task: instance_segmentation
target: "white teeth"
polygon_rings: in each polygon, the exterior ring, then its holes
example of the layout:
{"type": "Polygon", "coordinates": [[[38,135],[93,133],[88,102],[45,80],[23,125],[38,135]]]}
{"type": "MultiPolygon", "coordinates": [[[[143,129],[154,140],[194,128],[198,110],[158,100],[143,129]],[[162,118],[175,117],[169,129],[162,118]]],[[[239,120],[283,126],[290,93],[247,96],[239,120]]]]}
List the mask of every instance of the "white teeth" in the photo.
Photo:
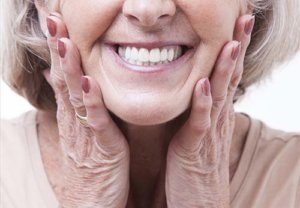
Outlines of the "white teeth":
{"type": "Polygon", "coordinates": [[[151,66],[159,64],[166,64],[175,60],[182,56],[182,48],[179,46],[168,47],[160,48],[156,48],[149,50],[145,48],[128,47],[124,47],[120,46],[118,49],[118,52],[119,56],[128,62],[134,65],[145,66],[151,66]]]}
{"type": "Polygon", "coordinates": [[[148,62],[149,60],[149,50],[145,49],[146,48],[141,48],[139,51],[138,60],[142,62],[148,62]]]}
{"type": "Polygon", "coordinates": [[[135,61],[137,61],[139,58],[139,50],[138,52],[137,48],[133,47],[131,51],[131,59],[135,61]]]}
{"type": "Polygon", "coordinates": [[[160,52],[159,48],[155,48],[157,49],[153,49],[150,51],[150,55],[149,58],[150,62],[154,62],[153,63],[161,61],[160,60],[160,52]]]}
{"type": "Polygon", "coordinates": [[[130,59],[131,57],[131,50],[128,46],[125,51],[125,57],[126,59],[130,59]]]}
{"type": "Polygon", "coordinates": [[[168,61],[172,61],[174,58],[175,53],[174,49],[170,49],[169,51],[168,49],[168,61]]]}
{"type": "Polygon", "coordinates": [[[163,49],[161,52],[160,56],[160,60],[162,61],[166,61],[168,58],[168,50],[167,49],[163,49]]]}
{"type": "Polygon", "coordinates": [[[122,57],[126,56],[125,55],[125,52],[123,47],[119,47],[118,50],[119,55],[122,57]]]}

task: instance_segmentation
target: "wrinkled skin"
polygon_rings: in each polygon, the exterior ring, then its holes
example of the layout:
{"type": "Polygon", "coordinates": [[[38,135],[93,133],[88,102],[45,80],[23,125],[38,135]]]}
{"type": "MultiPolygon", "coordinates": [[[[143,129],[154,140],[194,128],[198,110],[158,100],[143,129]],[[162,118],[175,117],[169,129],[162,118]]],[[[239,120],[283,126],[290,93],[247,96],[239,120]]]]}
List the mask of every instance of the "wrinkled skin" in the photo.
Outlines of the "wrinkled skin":
{"type": "MultiPolygon", "coordinates": [[[[240,15],[244,11],[243,7],[231,1],[163,1],[137,1],[133,0],[123,1],[78,1],[50,2],[51,8],[59,12],[48,17],[48,30],[50,21],[54,22],[56,34],[47,38],[51,54],[51,70],[45,70],[44,75],[55,91],[58,108],[57,113],[57,124],[59,131],[59,140],[64,153],[64,188],[60,202],[63,207],[134,207],[133,202],[128,200],[129,184],[130,155],[134,150],[127,144],[132,140],[120,126],[143,124],[155,128],[175,118],[184,112],[190,111],[182,126],[178,127],[168,140],[166,157],[165,192],[166,201],[152,206],[185,207],[229,207],[229,155],[234,126],[233,96],[242,75],[245,52],[250,40],[250,35],[245,33],[251,19],[250,15],[240,15]],[[161,76],[142,75],[122,71],[110,56],[104,43],[111,41],[125,41],[138,41],[184,41],[193,45],[193,55],[178,69],[161,76]],[[65,45],[66,53],[64,57],[59,56],[56,43],[59,39],[65,45]],[[75,116],[75,111],[82,115],[87,115],[87,125],[82,125],[75,116]],[[109,110],[120,118],[118,123],[112,119],[109,110]],[[232,57],[235,52],[237,57],[232,57]]],[[[42,11],[39,18],[43,19],[42,11]]],[[[38,9],[42,10],[39,4],[38,9]]]]}
{"type": "Polygon", "coordinates": [[[225,0],[221,2],[216,0],[212,1],[200,0],[188,1],[182,0],[172,1],[168,0],[144,1],[131,0],[99,1],[95,0],[87,2],[83,0],[76,1],[64,0],[57,2],[52,0],[62,15],[71,39],[77,46],[81,54],[84,73],[95,78],[100,86],[106,107],[123,120],[135,124],[155,125],[163,123],[176,117],[185,111],[189,105],[193,90],[197,81],[208,76],[211,72],[217,57],[224,44],[233,39],[233,33],[236,20],[245,6],[240,5],[238,1],[225,0]],[[163,76],[141,76],[115,69],[120,68],[110,54],[104,44],[112,41],[117,42],[145,42],[166,41],[190,43],[194,48],[193,56],[178,70],[173,70],[163,76]],[[145,17],[141,16],[149,14],[145,17]],[[157,18],[166,15],[162,18],[157,18]]]}

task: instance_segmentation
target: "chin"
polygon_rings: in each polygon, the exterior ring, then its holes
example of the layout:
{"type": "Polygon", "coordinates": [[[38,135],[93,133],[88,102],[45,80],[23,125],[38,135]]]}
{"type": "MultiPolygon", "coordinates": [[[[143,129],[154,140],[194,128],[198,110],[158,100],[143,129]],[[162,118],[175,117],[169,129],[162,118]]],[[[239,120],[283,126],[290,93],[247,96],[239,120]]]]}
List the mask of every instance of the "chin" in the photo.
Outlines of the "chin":
{"type": "Polygon", "coordinates": [[[132,103],[124,103],[123,101],[122,106],[115,104],[106,104],[107,107],[112,113],[123,121],[134,125],[143,126],[150,126],[162,124],[172,120],[178,116],[182,113],[188,108],[188,104],[182,105],[178,105],[176,106],[170,102],[170,104],[159,104],[147,103],[143,102],[142,104],[132,103]]]}

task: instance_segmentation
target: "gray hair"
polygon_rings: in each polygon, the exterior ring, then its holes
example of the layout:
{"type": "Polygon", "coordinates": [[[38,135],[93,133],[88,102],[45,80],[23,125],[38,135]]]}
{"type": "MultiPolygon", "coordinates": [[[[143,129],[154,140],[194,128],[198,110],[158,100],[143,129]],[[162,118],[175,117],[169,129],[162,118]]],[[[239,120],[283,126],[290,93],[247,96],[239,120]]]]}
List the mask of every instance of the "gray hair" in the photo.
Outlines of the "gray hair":
{"type": "MultiPolygon", "coordinates": [[[[21,95],[27,98],[30,103],[38,109],[51,110],[55,111],[56,105],[53,91],[42,75],[42,71],[50,66],[50,59],[49,50],[46,43],[46,39],[40,27],[39,23],[38,14],[33,0],[2,0],[1,45],[1,71],[4,81],[14,90],[21,95]]],[[[254,83],[258,82],[268,76],[275,67],[289,60],[300,48],[300,0],[244,0],[248,7],[254,10],[256,21],[252,35],[252,40],[249,47],[248,47],[244,63],[244,71],[243,76],[236,94],[237,98],[244,94],[245,90],[254,83]]],[[[40,4],[43,1],[39,0],[40,4]]]]}

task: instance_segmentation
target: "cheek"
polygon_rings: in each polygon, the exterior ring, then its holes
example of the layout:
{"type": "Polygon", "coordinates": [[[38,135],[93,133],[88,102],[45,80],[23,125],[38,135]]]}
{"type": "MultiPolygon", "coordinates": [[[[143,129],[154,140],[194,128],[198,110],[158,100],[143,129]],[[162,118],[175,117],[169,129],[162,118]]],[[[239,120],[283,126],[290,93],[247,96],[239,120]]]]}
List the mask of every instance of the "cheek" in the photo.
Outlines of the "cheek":
{"type": "Polygon", "coordinates": [[[182,9],[194,30],[200,36],[202,43],[212,44],[214,42],[218,44],[223,43],[227,41],[232,40],[235,23],[237,16],[238,18],[239,10],[237,5],[237,1],[233,0],[230,1],[226,0],[221,1],[217,0],[188,0],[190,1],[182,0],[177,0],[177,3],[181,9],[182,9]]]}
{"type": "Polygon", "coordinates": [[[116,17],[122,6],[124,0],[103,1],[95,0],[88,0],[90,1],[82,0],[66,0],[60,3],[60,7],[63,18],[68,30],[70,38],[76,43],[80,51],[84,53],[90,51],[94,44],[101,36],[111,24],[116,17]]]}
{"type": "Polygon", "coordinates": [[[236,19],[238,18],[240,10],[236,0],[188,0],[190,1],[182,0],[176,0],[177,4],[186,16],[189,23],[200,38],[201,43],[198,48],[195,55],[196,58],[193,63],[194,67],[191,76],[194,82],[192,83],[194,84],[201,78],[205,77],[209,77],[212,72],[215,63],[220,52],[225,44],[229,41],[233,40],[233,35],[236,19]]]}

